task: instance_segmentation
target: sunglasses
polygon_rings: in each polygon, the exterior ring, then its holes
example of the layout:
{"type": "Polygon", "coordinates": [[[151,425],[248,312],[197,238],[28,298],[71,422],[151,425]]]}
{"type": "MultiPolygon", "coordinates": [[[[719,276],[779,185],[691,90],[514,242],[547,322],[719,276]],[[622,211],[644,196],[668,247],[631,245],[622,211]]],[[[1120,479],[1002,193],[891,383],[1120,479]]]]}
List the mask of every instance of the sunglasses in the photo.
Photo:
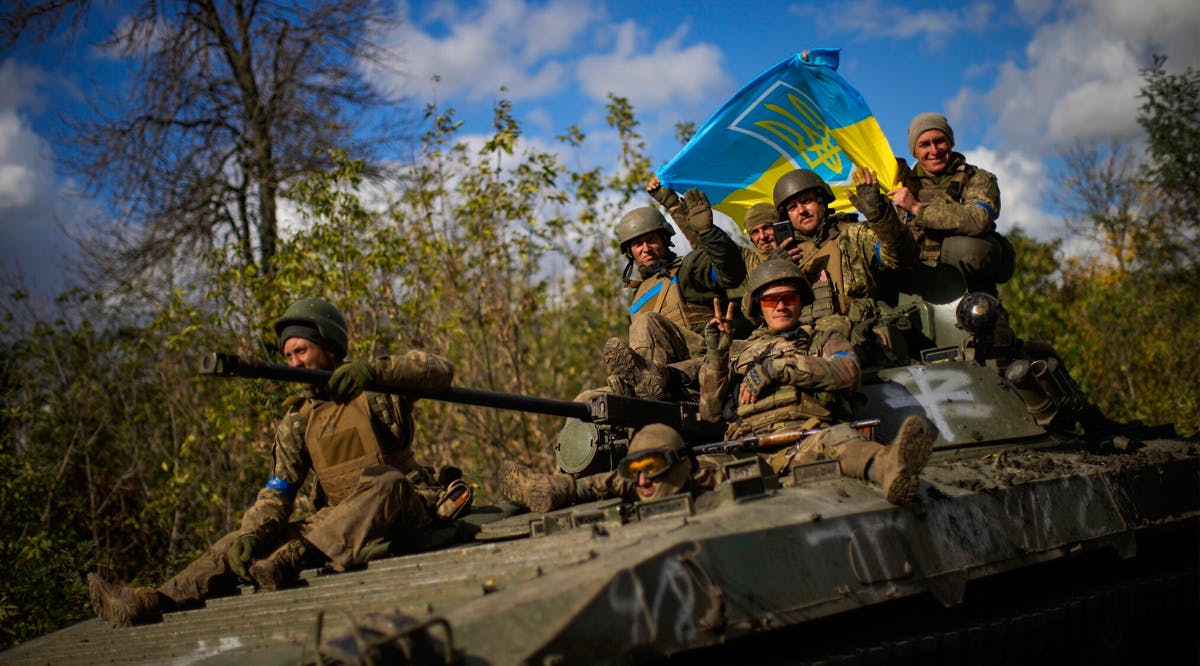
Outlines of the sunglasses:
{"type": "Polygon", "coordinates": [[[791,307],[797,305],[801,299],[801,295],[797,292],[782,292],[784,293],[769,294],[761,296],[759,300],[763,307],[772,308],[778,307],[781,304],[791,307]]]}
{"type": "Polygon", "coordinates": [[[680,458],[674,450],[663,449],[645,451],[626,457],[619,462],[617,469],[620,476],[628,481],[636,482],[639,474],[643,474],[649,479],[655,479],[667,473],[680,458]]]}

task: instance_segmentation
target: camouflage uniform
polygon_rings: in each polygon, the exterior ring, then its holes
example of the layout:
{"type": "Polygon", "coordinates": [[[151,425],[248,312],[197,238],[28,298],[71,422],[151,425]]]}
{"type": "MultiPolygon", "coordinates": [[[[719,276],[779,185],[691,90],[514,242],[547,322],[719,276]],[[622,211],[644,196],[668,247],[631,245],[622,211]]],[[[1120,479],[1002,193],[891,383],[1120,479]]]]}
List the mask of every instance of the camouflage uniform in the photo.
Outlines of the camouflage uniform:
{"type": "Polygon", "coordinates": [[[631,318],[629,344],[643,358],[664,365],[703,355],[704,343],[701,333],[712,314],[712,303],[714,296],[728,301],[728,292],[737,288],[745,278],[746,272],[739,246],[721,228],[715,227],[697,237],[701,245],[683,257],[673,257],[653,267],[637,266],[641,280],[627,280],[626,286],[635,290],[629,311],[631,318]]]}
{"type": "MultiPolygon", "coordinates": [[[[575,480],[578,501],[589,501],[613,498],[619,498],[629,502],[634,502],[639,500],[635,482],[624,478],[615,470],[579,478],[575,480]]],[[[683,488],[694,493],[716,488],[722,480],[720,463],[711,456],[701,455],[696,457],[696,464],[683,488]]]]}
{"type": "Polygon", "coordinates": [[[912,170],[902,166],[898,179],[903,186],[908,188],[922,205],[916,216],[906,213],[905,219],[919,246],[921,260],[935,262],[940,258],[942,241],[948,236],[959,235],[983,237],[996,230],[995,222],[1000,212],[1000,193],[996,177],[992,173],[966,163],[965,156],[953,151],[947,168],[939,175],[927,174],[919,163],[912,170]]]}
{"type": "Polygon", "coordinates": [[[911,233],[901,223],[894,207],[886,204],[875,218],[863,224],[855,214],[829,213],[830,217],[812,238],[796,234],[795,241],[802,254],[797,262],[812,284],[817,297],[809,320],[815,321],[831,314],[844,315],[853,324],[872,316],[876,308],[874,301],[880,294],[880,271],[908,266],[916,259],[917,249],[911,233]],[[823,271],[829,279],[822,277],[823,271]]]}
{"type": "MultiPolygon", "coordinates": [[[[238,582],[225,557],[233,543],[245,534],[259,537],[255,557],[265,556],[280,544],[300,536],[315,547],[340,571],[363,560],[365,548],[386,540],[411,543],[433,525],[432,506],[436,492],[432,471],[416,462],[411,448],[414,429],[412,398],[365,391],[344,406],[327,400],[319,392],[288,399],[288,413],[276,424],[271,479],[245,514],[240,529],[221,538],[189,566],[157,589],[178,606],[195,605],[207,597],[232,591],[238,582]],[[289,522],[294,506],[294,496],[311,471],[317,474],[317,486],[327,505],[301,521],[289,522]]],[[[450,386],[454,366],[441,357],[414,350],[401,356],[371,361],[378,382],[404,389],[436,392],[450,386]]]]}

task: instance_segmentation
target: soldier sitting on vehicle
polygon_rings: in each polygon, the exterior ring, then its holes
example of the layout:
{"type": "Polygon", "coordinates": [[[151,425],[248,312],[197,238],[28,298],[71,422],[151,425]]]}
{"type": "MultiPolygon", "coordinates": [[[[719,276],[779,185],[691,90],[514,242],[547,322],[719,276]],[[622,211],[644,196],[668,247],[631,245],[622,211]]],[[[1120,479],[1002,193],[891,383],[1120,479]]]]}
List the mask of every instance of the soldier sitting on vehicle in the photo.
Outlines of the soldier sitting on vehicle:
{"type": "Polygon", "coordinates": [[[605,358],[609,373],[609,386],[616,394],[653,399],[667,399],[675,396],[685,383],[693,382],[698,362],[685,363],[703,356],[704,344],[701,333],[708,318],[708,303],[715,297],[725,298],[744,281],[746,270],[740,247],[722,230],[714,225],[712,209],[703,193],[698,190],[689,190],[682,200],[653,177],[647,187],[648,192],[667,206],[694,245],[693,251],[680,258],[671,250],[674,231],[657,208],[644,207],[628,212],[619,222],[617,230],[622,254],[629,260],[622,275],[626,285],[634,290],[630,313],[629,344],[614,336],[605,345],[605,358]],[[669,365],[686,363],[671,370],[669,365]],[[632,277],[635,267],[639,276],[632,277]]]}
{"type": "Polygon", "coordinates": [[[501,468],[501,491],[504,496],[527,506],[534,512],[545,512],[579,503],[611,498],[620,498],[631,502],[665,498],[685,491],[696,493],[717,487],[721,477],[720,464],[708,456],[691,457],[681,435],[674,429],[662,424],[650,424],[640,429],[632,439],[627,454],[614,470],[576,479],[570,475],[541,473],[509,461],[503,461],[501,468]]]}
{"type": "Polygon", "coordinates": [[[706,330],[707,355],[700,373],[701,397],[700,416],[711,422],[729,421],[727,439],[761,435],[792,428],[826,427],[797,444],[766,459],[775,474],[782,474],[795,464],[825,459],[837,459],[842,476],[872,481],[882,486],[886,499],[896,505],[913,501],[920,471],[928,461],[936,434],[931,422],[919,416],[908,416],[889,447],[866,439],[848,423],[847,393],[859,386],[860,364],[852,346],[838,326],[819,328],[801,324],[800,312],[814,297],[802,270],[788,259],[772,259],[754,268],[747,282],[747,315],[764,321],[747,340],[734,346],[729,334],[728,311],[723,316],[718,302],[714,302],[715,313],[706,330]]]}
{"type": "Polygon", "coordinates": [[[109,582],[98,573],[88,575],[91,599],[98,616],[119,627],[158,620],[162,613],[202,604],[204,599],[234,592],[240,581],[254,581],[261,589],[274,590],[296,579],[302,569],[328,562],[339,572],[364,560],[372,547],[385,541],[412,546],[442,518],[451,518],[463,506],[449,507],[430,469],[417,462],[412,451],[413,398],[363,390],[368,383],[424,392],[444,390],[451,384],[454,368],[446,359],[417,350],[371,361],[344,362],[348,341],[345,319],[337,309],[321,299],[309,298],[294,303],[274,325],[289,366],[334,371],[326,386],[309,386],[305,395],[288,399],[286,415],[276,425],[270,477],[237,531],[225,535],[183,570],[158,588],[126,586],[109,582]],[[315,473],[317,486],[328,505],[299,522],[290,522],[296,494],[310,472],[315,473]]]}

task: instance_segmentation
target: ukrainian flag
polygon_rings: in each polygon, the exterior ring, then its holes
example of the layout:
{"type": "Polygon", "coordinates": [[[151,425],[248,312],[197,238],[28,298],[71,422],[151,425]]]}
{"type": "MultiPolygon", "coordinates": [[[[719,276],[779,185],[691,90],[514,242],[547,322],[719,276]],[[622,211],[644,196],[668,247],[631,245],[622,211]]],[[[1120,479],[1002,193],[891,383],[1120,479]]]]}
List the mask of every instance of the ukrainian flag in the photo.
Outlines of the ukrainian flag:
{"type": "Polygon", "coordinates": [[[714,206],[741,225],[748,208],[762,201],[771,203],[774,184],[781,175],[799,167],[814,170],[831,185],[838,199],[831,205],[838,210],[852,209],[845,192],[851,187],[851,172],[856,163],[875,170],[885,190],[895,186],[897,162],[884,134],[862,96],[836,72],[840,49],[815,49],[786,58],[765,71],[735,94],[701,127],[679,154],[657,172],[662,183],[680,193],[692,187],[703,190],[714,206]]]}

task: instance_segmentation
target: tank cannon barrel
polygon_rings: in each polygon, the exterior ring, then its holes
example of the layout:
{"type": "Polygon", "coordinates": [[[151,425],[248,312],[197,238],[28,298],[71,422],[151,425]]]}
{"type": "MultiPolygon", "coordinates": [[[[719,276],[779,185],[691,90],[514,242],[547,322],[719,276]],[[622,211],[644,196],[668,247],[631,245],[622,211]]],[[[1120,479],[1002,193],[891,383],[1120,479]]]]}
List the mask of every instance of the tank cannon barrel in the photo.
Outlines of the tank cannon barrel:
{"type": "MultiPolygon", "coordinates": [[[[624,427],[638,427],[651,423],[662,423],[679,429],[685,422],[685,404],[628,397],[602,393],[585,402],[545,398],[486,390],[460,387],[453,387],[437,392],[423,392],[375,383],[368,383],[367,390],[383,393],[399,393],[415,397],[469,405],[527,412],[578,419],[586,422],[624,427]]],[[[264,362],[231,354],[212,352],[200,357],[199,374],[216,376],[254,378],[322,385],[327,382],[332,372],[327,370],[300,368],[264,362]]]]}

